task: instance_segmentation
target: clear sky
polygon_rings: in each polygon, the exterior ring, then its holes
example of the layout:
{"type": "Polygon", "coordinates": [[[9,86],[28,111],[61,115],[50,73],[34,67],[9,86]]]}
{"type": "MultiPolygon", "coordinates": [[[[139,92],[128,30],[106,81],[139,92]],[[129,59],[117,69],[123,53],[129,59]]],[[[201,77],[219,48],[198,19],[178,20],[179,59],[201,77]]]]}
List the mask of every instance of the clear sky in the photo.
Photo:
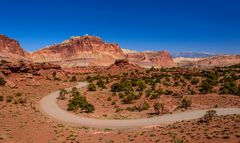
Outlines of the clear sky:
{"type": "Polygon", "coordinates": [[[150,50],[168,50],[172,52],[190,51],[220,53],[236,53],[240,54],[240,0],[1,0],[0,5],[0,33],[20,41],[22,47],[28,51],[34,51],[48,45],[60,42],[72,36],[82,35],[86,34],[99,36],[108,42],[119,43],[121,47],[139,51],[150,50]]]}

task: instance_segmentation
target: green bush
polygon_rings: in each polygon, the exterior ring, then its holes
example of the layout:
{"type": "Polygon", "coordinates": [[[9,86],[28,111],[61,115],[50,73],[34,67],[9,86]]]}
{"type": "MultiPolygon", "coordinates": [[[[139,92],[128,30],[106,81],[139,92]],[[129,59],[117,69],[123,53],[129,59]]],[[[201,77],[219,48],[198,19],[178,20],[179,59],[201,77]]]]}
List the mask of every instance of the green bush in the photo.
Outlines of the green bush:
{"type": "Polygon", "coordinates": [[[216,116],[216,111],[214,110],[208,110],[202,118],[200,118],[198,122],[201,123],[207,123],[212,120],[213,117],[216,116]]]}
{"type": "Polygon", "coordinates": [[[73,87],[71,91],[71,93],[77,92],[78,91],[77,87],[73,87]]]}
{"type": "Polygon", "coordinates": [[[114,101],[112,101],[111,105],[115,105],[116,103],[115,99],[114,101]]]}
{"type": "Polygon", "coordinates": [[[76,82],[77,80],[76,76],[72,76],[70,80],[70,82],[76,82]]]}
{"type": "Polygon", "coordinates": [[[22,96],[22,93],[21,92],[17,92],[16,95],[18,97],[22,96]]]}
{"type": "Polygon", "coordinates": [[[95,107],[91,104],[87,103],[89,104],[85,104],[87,105],[84,107],[86,113],[92,113],[95,109],[95,107]]]}
{"type": "Polygon", "coordinates": [[[113,92],[128,91],[133,91],[132,85],[130,81],[125,79],[123,79],[118,83],[116,83],[111,86],[111,91],[113,92]]]}
{"type": "Polygon", "coordinates": [[[183,108],[186,109],[190,107],[192,103],[190,99],[186,98],[183,98],[179,107],[179,108],[183,108]]]}
{"type": "Polygon", "coordinates": [[[195,85],[199,83],[199,79],[198,78],[194,78],[191,80],[191,84],[195,85]]]}
{"type": "Polygon", "coordinates": [[[145,110],[149,109],[149,105],[148,102],[144,101],[143,106],[143,110],[145,110]]]}
{"type": "Polygon", "coordinates": [[[65,94],[67,94],[67,91],[64,89],[60,89],[59,95],[58,99],[62,100],[66,99],[65,94]]]}
{"type": "Polygon", "coordinates": [[[61,81],[62,79],[58,77],[54,77],[54,81],[61,81]]]}
{"type": "Polygon", "coordinates": [[[13,98],[14,100],[13,96],[7,96],[6,102],[7,101],[8,102],[12,102],[13,98]]]}
{"type": "Polygon", "coordinates": [[[0,65],[6,64],[9,63],[8,61],[3,59],[3,60],[0,61],[0,65]]]}
{"type": "Polygon", "coordinates": [[[228,78],[224,78],[224,82],[222,86],[219,91],[220,91],[220,94],[229,94],[238,95],[239,93],[239,87],[238,87],[236,82],[234,78],[230,77],[226,77],[228,78]]]}
{"type": "Polygon", "coordinates": [[[149,97],[151,98],[149,99],[157,99],[160,95],[158,93],[154,92],[152,92],[149,97]]]}
{"type": "Polygon", "coordinates": [[[203,94],[212,93],[212,90],[214,85],[214,81],[210,79],[205,79],[207,80],[202,81],[200,88],[200,90],[199,91],[203,94]]]}
{"type": "Polygon", "coordinates": [[[136,111],[140,112],[144,110],[147,110],[149,107],[149,105],[145,100],[143,104],[135,105],[131,107],[127,107],[126,110],[133,112],[136,111]]]}
{"type": "Polygon", "coordinates": [[[68,107],[68,111],[76,111],[80,109],[82,110],[80,111],[83,111],[87,113],[90,113],[94,111],[95,110],[94,106],[87,101],[85,96],[81,96],[79,92],[75,92],[72,96],[73,96],[73,98],[69,100],[68,107]]]}
{"type": "Polygon", "coordinates": [[[105,83],[102,79],[99,79],[96,84],[97,84],[98,87],[102,88],[106,88],[105,83]]]}
{"type": "Polygon", "coordinates": [[[0,77],[0,86],[4,86],[6,83],[7,82],[3,79],[5,78],[0,77]]]}
{"type": "Polygon", "coordinates": [[[155,102],[153,105],[153,107],[156,113],[158,114],[163,113],[164,109],[164,104],[163,103],[155,102]]]}
{"type": "Polygon", "coordinates": [[[122,100],[120,101],[124,104],[130,104],[134,101],[133,100],[139,99],[140,98],[138,94],[134,92],[126,92],[122,100]]]}
{"type": "Polygon", "coordinates": [[[108,96],[107,101],[111,101],[112,99],[113,98],[109,97],[108,96]]]}
{"type": "Polygon", "coordinates": [[[172,95],[173,93],[173,91],[168,89],[166,91],[165,89],[165,94],[168,95],[172,95]]]}
{"type": "Polygon", "coordinates": [[[96,87],[95,84],[91,83],[88,85],[88,91],[96,91],[96,87]]]}
{"type": "Polygon", "coordinates": [[[143,91],[146,87],[146,85],[144,81],[143,80],[139,80],[137,83],[138,89],[137,87],[137,91],[143,91]]]}
{"type": "Polygon", "coordinates": [[[56,77],[57,74],[55,70],[52,74],[53,77],[56,77]]]}
{"type": "Polygon", "coordinates": [[[4,100],[3,96],[0,96],[0,102],[4,100]]]}

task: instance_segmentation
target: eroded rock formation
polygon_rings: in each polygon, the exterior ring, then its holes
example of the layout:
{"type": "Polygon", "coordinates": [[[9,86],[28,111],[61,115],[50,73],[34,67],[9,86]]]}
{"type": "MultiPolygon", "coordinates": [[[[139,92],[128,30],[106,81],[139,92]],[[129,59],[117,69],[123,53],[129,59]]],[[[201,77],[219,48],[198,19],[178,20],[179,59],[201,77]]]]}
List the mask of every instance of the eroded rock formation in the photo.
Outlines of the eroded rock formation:
{"type": "Polygon", "coordinates": [[[3,59],[15,61],[20,59],[24,59],[25,58],[25,54],[26,54],[22,47],[20,46],[19,42],[4,35],[1,35],[0,33],[0,59],[3,59]]]}
{"type": "Polygon", "coordinates": [[[75,37],[71,37],[70,39],[63,42],[59,44],[51,46],[35,52],[31,55],[31,59],[35,62],[57,62],[63,66],[64,67],[71,67],[76,66],[80,67],[85,66],[107,66],[111,64],[117,59],[119,59],[124,58],[124,54],[119,46],[120,45],[107,43],[98,37],[92,36],[84,36],[80,37],[79,36],[75,37]]]}

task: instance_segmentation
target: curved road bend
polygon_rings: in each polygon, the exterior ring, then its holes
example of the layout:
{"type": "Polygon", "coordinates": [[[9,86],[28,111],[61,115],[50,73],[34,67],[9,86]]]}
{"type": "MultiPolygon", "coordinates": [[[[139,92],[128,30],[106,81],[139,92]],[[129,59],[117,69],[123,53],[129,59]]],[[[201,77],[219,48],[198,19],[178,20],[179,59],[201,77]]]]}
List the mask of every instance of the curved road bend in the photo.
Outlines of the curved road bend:
{"type": "MultiPolygon", "coordinates": [[[[104,128],[113,129],[123,129],[136,128],[150,126],[162,124],[167,124],[179,121],[195,119],[202,117],[206,112],[208,110],[201,110],[191,111],[176,113],[150,118],[137,119],[121,120],[113,120],[97,119],[82,117],[66,111],[60,108],[57,103],[57,98],[59,95],[59,91],[58,91],[51,93],[46,96],[40,100],[39,104],[40,106],[40,110],[47,115],[57,120],[62,121],[66,123],[78,126],[85,126],[104,129],[104,128]]],[[[218,115],[239,114],[240,114],[240,108],[215,108],[216,111],[218,115]]],[[[87,83],[83,82],[81,82],[75,87],[81,88],[87,86],[87,83]]]]}

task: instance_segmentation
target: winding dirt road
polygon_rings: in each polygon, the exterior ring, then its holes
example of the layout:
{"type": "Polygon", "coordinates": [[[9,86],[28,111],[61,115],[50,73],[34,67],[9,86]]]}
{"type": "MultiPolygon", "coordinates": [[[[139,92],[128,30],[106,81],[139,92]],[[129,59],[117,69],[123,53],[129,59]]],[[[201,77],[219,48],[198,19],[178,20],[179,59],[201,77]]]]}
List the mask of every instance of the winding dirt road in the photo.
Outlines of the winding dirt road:
{"type": "MultiPolygon", "coordinates": [[[[51,93],[40,100],[39,104],[40,110],[41,111],[48,116],[49,116],[56,120],[64,122],[68,124],[79,126],[84,126],[97,128],[106,129],[104,128],[113,129],[123,129],[136,128],[149,126],[158,125],[164,125],[172,123],[178,121],[196,119],[201,117],[205,114],[207,110],[202,110],[190,111],[165,115],[160,116],[151,118],[136,119],[124,120],[111,120],[95,119],[83,117],[74,114],[66,111],[60,108],[57,103],[57,98],[59,95],[59,91],[58,91],[51,93]]],[[[239,114],[240,114],[240,108],[215,108],[215,109],[218,115],[239,114]]],[[[87,83],[83,82],[81,82],[75,87],[81,88],[87,86],[87,83]]]]}

